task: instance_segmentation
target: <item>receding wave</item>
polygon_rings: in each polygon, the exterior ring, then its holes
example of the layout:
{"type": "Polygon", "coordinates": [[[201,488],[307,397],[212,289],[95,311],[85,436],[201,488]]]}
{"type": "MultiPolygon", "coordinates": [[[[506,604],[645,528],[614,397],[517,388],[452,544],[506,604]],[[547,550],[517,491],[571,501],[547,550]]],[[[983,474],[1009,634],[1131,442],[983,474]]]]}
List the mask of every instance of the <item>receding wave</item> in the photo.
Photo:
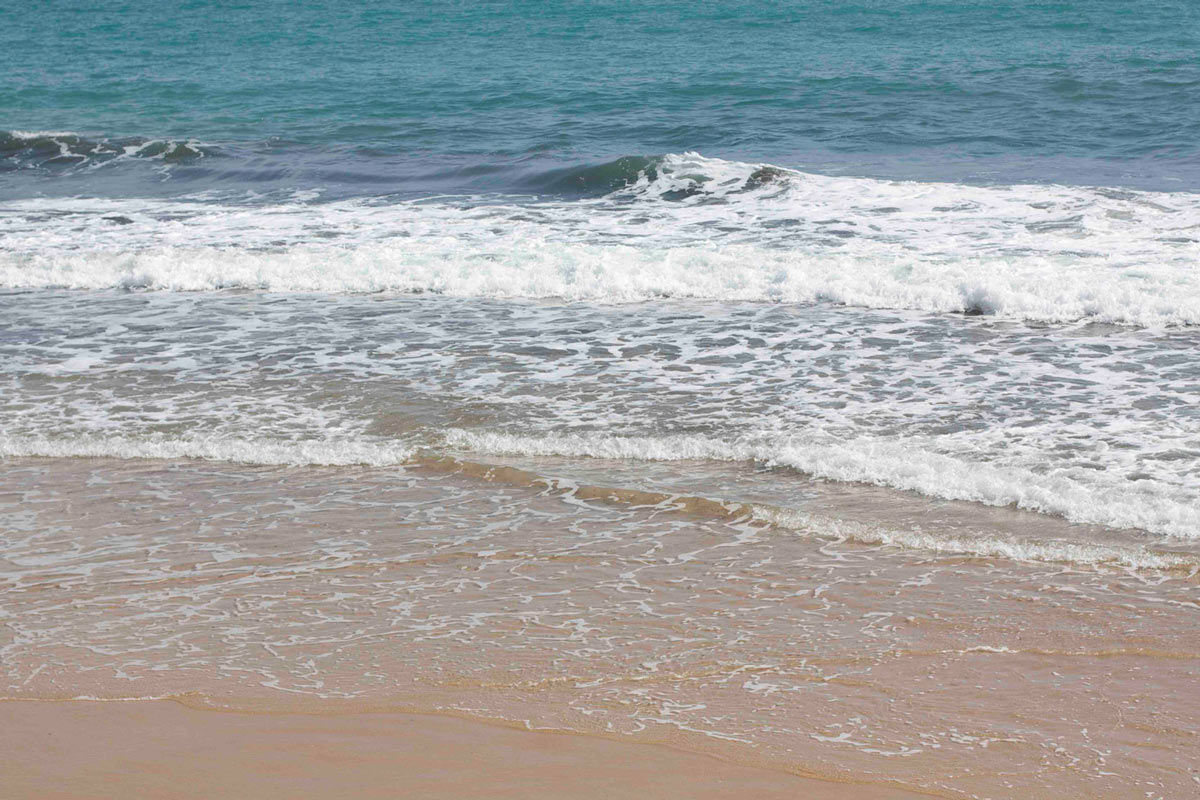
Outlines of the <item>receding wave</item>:
{"type": "Polygon", "coordinates": [[[753,511],[755,518],[787,529],[818,532],[865,544],[891,545],[940,553],[950,553],[989,558],[1005,558],[1019,561],[1060,562],[1083,565],[1109,565],[1139,569],[1180,571],[1194,573],[1200,569],[1200,559],[1190,554],[1156,550],[1149,547],[1123,546],[1106,544],[1023,538],[978,533],[967,535],[907,529],[895,529],[772,507],[756,506],[753,511]]]}
{"type": "Polygon", "coordinates": [[[686,154],[655,159],[628,159],[543,177],[550,185],[579,185],[579,198],[442,197],[413,201],[360,200],[319,203],[310,197],[266,205],[211,200],[25,200],[0,209],[0,285],[8,287],[115,288],[175,291],[230,289],[324,293],[393,292],[500,298],[543,298],[610,303],[668,299],[795,303],[825,302],[872,308],[983,315],[1040,322],[1091,321],[1150,327],[1200,325],[1200,195],[1052,186],[984,187],[823,176],[686,154]]]}
{"type": "MultiPolygon", "coordinates": [[[[448,457],[433,450],[378,443],[354,442],[288,442],[240,439],[93,437],[53,438],[0,436],[0,457],[145,459],[150,460],[194,459],[249,465],[288,466],[355,466],[390,467],[409,465],[444,473],[459,473],[474,479],[499,481],[522,486],[547,485],[556,493],[569,495],[576,501],[612,502],[640,506],[656,506],[740,524],[766,525],[800,533],[837,538],[867,544],[890,545],[933,552],[1032,561],[1114,566],[1138,569],[1198,572],[1200,561],[1195,555],[1146,547],[1009,536],[989,533],[932,532],[852,521],[764,503],[752,503],[629,488],[580,484],[515,468],[448,457]]],[[[753,458],[754,454],[698,439],[641,440],[612,437],[594,440],[581,437],[534,440],[458,431],[448,437],[451,444],[490,453],[591,455],[606,458],[712,459],[753,458]]],[[[771,463],[785,463],[776,457],[771,463]]]]}
{"type": "Polygon", "coordinates": [[[1200,559],[1190,553],[1171,552],[1145,547],[1009,536],[979,532],[961,534],[896,528],[827,516],[765,503],[750,503],[621,487],[599,486],[552,479],[526,470],[442,457],[422,460],[423,464],[444,471],[456,471],[478,478],[522,485],[549,484],[554,491],[570,495],[574,500],[612,502],[645,507],[661,507],[728,521],[735,524],[762,524],[796,532],[836,538],[866,544],[888,545],[933,552],[1040,562],[1063,562],[1082,565],[1106,565],[1139,569],[1200,572],[1200,559]]]}
{"type": "Polygon", "coordinates": [[[701,436],[635,437],[580,434],[527,435],[456,430],[447,433],[448,446],[482,454],[534,456],[559,456],[656,461],[749,461],[790,468],[819,478],[884,486],[944,499],[969,501],[991,506],[1007,506],[1059,516],[1073,522],[1117,528],[1135,528],[1184,540],[1200,540],[1200,510],[1194,503],[1168,497],[1160,489],[1117,484],[1100,476],[1091,484],[1060,474],[1040,474],[1017,468],[974,463],[921,448],[917,442],[880,439],[839,440],[835,443],[790,441],[768,443],[732,442],[701,436]]]}

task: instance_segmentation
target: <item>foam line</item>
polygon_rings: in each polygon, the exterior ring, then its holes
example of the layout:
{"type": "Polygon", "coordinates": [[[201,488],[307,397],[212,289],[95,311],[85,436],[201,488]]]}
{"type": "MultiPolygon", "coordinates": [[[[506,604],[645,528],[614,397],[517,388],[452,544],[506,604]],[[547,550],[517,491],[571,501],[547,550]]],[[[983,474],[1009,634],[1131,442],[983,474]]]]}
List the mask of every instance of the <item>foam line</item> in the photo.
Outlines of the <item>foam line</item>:
{"type": "Polygon", "coordinates": [[[404,446],[358,442],[292,442],[223,438],[192,439],[182,438],[137,439],[126,437],[79,436],[67,439],[0,435],[0,457],[95,458],[134,459],[197,459],[254,465],[391,466],[404,464],[410,460],[416,450],[404,446]]]}
{"type": "Polygon", "coordinates": [[[491,455],[558,456],[659,461],[694,460],[723,461],[752,461],[791,468],[816,477],[915,491],[930,497],[977,502],[991,506],[1008,506],[1060,516],[1072,522],[1139,529],[1184,540],[1200,540],[1200,508],[1138,486],[1088,485],[1062,474],[1043,475],[1021,469],[969,462],[929,450],[918,442],[860,438],[829,443],[794,440],[767,444],[739,441],[730,442],[699,436],[633,437],[576,434],[532,436],[504,433],[455,430],[446,434],[449,447],[491,455]]]}
{"type": "Polygon", "coordinates": [[[212,200],[31,200],[14,202],[0,212],[0,287],[193,291],[232,289],[309,293],[392,292],[619,303],[670,299],[796,303],[825,302],[872,308],[989,315],[1004,319],[1059,323],[1082,320],[1148,327],[1200,325],[1200,195],[1032,185],[988,187],[822,176],[683,153],[635,163],[610,193],[585,198],[439,198],[417,202],[343,201],[319,204],[303,198],[267,205],[212,200]]]}

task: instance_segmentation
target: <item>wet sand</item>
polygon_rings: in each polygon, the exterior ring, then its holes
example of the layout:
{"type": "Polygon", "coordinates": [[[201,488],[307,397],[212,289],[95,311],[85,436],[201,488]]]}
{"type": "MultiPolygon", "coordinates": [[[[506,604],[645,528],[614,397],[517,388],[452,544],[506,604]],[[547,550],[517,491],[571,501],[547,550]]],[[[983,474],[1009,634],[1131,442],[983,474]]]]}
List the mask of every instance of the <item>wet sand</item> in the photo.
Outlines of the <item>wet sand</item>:
{"type": "Polygon", "coordinates": [[[329,715],[229,713],[194,709],[173,701],[90,702],[86,701],[10,701],[0,703],[0,767],[6,800],[114,797],[127,798],[356,798],[550,798],[685,797],[695,799],[741,797],[822,800],[879,800],[922,796],[894,788],[830,782],[738,765],[662,746],[627,743],[586,736],[523,731],[445,716],[390,713],[329,715]]]}
{"type": "Polygon", "coordinates": [[[734,775],[772,781],[790,796],[823,796],[789,789],[792,775],[960,798],[1191,798],[1200,784],[1195,762],[1200,695],[1195,573],[976,558],[856,542],[768,524],[716,502],[618,488],[560,483],[523,470],[420,463],[391,469],[269,467],[178,460],[6,459],[0,476],[0,697],[38,710],[33,721],[0,717],[7,743],[1,797],[44,796],[45,780],[71,780],[61,797],[105,785],[99,796],[297,796],[285,781],[305,769],[318,796],[365,797],[426,781],[412,796],[585,796],[595,784],[607,795],[704,797],[699,788],[734,775]],[[528,761],[525,728],[575,732],[549,738],[580,751],[564,762],[528,761]],[[192,710],[139,711],[150,698],[184,698],[192,710]],[[445,716],[508,724],[507,730],[441,721],[445,716]],[[363,786],[321,784],[346,768],[363,786]],[[105,782],[159,780],[159,784],[109,787],[105,782]],[[379,766],[363,764],[362,745],[379,766]]]}

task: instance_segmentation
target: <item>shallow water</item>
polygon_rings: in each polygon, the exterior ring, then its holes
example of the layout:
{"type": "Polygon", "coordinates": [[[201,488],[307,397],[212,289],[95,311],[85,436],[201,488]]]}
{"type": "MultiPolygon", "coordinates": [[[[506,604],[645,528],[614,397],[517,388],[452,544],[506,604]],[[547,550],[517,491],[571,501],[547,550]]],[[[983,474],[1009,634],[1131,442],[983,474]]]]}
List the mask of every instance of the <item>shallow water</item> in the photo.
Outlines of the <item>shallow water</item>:
{"type": "Polygon", "coordinates": [[[427,296],[16,289],[2,295],[0,493],[0,658],[8,697],[186,698],[188,702],[238,709],[413,710],[464,713],[524,726],[654,740],[805,774],[889,783],[951,796],[1183,796],[1192,791],[1200,560],[1196,521],[1193,329],[1025,322],[812,304],[649,302],[618,305],[427,296]]]}
{"type": "Polygon", "coordinates": [[[755,763],[827,776],[897,783],[952,796],[1185,795],[1192,790],[1197,687],[1196,579],[942,555],[852,542],[826,532],[766,526],[741,510],[682,498],[548,480],[527,472],[437,460],[399,468],[280,468],[174,461],[10,459],[3,466],[3,668],[9,697],[186,697],[193,703],[248,709],[455,711],[524,725],[664,741],[755,763]]]}
{"type": "Polygon", "coordinates": [[[692,495],[742,500],[722,476],[736,463],[774,467],[772,501],[786,507],[806,476],[877,485],[943,499],[1022,508],[1081,524],[1079,541],[1093,537],[1086,524],[1125,530],[1106,537],[1129,546],[1195,551],[1200,521],[1200,416],[1191,400],[1200,377],[1192,329],[1155,331],[1082,325],[1049,327],[904,312],[789,305],[650,303],[621,306],[386,297],[33,291],[3,295],[3,453],[14,455],[158,457],[195,456],[254,463],[401,464],[417,451],[495,456],[637,459],[644,473],[626,479],[647,489],[655,462],[701,461],[691,485],[673,487],[692,495]]]}

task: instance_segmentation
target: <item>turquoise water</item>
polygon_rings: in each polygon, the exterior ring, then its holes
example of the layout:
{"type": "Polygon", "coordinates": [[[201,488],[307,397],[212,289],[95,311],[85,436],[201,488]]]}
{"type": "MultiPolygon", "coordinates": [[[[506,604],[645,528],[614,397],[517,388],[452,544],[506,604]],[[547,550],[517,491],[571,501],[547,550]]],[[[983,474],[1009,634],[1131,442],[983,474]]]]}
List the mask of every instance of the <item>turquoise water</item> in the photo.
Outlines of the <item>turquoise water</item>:
{"type": "Polygon", "coordinates": [[[1036,181],[1193,190],[1200,187],[1200,6],[1186,2],[877,2],[407,2],[403,3],[265,2],[103,3],[31,2],[7,10],[0,31],[0,131],[75,133],[64,158],[60,140],[0,134],[0,190],[9,196],[48,193],[146,195],[248,186],[261,191],[308,187],[351,197],[408,191],[511,190],[562,191],[547,171],[600,164],[622,156],[694,151],[709,156],[839,174],[996,183],[1036,181]],[[151,139],[156,161],[165,149],[172,177],[133,162],[104,170],[81,169],[151,139]]]}

